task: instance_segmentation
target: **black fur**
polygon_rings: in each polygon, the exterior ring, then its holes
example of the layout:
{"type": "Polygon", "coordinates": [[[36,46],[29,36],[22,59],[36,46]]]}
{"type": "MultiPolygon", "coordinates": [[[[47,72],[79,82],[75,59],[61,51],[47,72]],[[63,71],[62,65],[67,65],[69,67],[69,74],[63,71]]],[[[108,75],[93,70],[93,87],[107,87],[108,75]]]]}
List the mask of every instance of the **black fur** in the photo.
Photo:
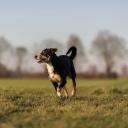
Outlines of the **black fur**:
{"type": "Polygon", "coordinates": [[[71,47],[70,48],[67,52],[66,55],[67,55],[71,52],[72,52],[70,56],[69,56],[72,60],[76,57],[77,51],[76,47],[73,46],[71,47]]]}
{"type": "Polygon", "coordinates": [[[76,47],[72,46],[73,47],[70,47],[66,54],[67,55],[63,55],[57,56],[55,52],[58,50],[54,48],[52,48],[43,50],[40,55],[36,55],[35,57],[38,61],[38,63],[46,63],[47,65],[51,65],[53,68],[54,69],[51,74],[52,74],[51,77],[49,73],[49,75],[52,83],[55,88],[56,92],[57,90],[57,88],[63,88],[66,84],[66,80],[68,75],[72,80],[73,84],[75,90],[74,91],[76,90],[76,81],[75,83],[76,76],[76,72],[74,67],[73,60],[76,56],[77,55],[77,51],[76,47]],[[59,81],[56,79],[54,79],[54,76],[57,75],[61,78],[59,81]]]}
{"type": "Polygon", "coordinates": [[[67,55],[63,55],[57,56],[55,53],[52,57],[51,62],[54,68],[54,72],[60,75],[62,79],[60,86],[60,87],[64,87],[66,83],[66,79],[68,75],[71,79],[75,80],[76,76],[76,72],[74,67],[73,60],[75,57],[77,53],[77,51],[76,46],[75,48],[74,46],[70,48],[66,54],[67,55]],[[68,57],[68,55],[71,51],[71,53],[68,57]]]}

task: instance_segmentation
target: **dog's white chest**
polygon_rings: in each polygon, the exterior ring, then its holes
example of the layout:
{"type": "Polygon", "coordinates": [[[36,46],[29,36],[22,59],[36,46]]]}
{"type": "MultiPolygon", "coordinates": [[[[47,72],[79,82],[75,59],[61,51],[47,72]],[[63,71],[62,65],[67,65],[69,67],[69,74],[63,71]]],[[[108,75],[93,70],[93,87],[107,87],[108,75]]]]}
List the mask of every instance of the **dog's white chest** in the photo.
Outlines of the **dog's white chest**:
{"type": "Polygon", "coordinates": [[[47,64],[47,68],[50,79],[54,81],[59,82],[61,81],[61,78],[59,74],[54,73],[54,68],[52,64],[50,63],[51,64],[47,64]]]}

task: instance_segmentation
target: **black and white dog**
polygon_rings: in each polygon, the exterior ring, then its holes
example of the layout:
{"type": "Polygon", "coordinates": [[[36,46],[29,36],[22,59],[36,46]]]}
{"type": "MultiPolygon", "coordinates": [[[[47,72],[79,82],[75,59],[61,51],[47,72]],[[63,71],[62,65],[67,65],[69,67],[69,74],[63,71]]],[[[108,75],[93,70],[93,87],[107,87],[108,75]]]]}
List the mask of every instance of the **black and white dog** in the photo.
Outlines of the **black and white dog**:
{"type": "Polygon", "coordinates": [[[66,79],[68,75],[72,80],[73,85],[73,89],[71,93],[71,96],[75,96],[76,90],[76,83],[75,78],[76,80],[76,74],[75,69],[73,63],[73,59],[76,57],[77,51],[76,47],[73,46],[67,51],[66,55],[62,55],[58,56],[56,55],[57,49],[55,48],[44,49],[39,55],[35,55],[35,59],[36,59],[38,63],[46,63],[47,68],[50,79],[53,85],[54,86],[58,96],[61,97],[61,89],[64,89],[65,96],[68,97],[68,92],[66,88],[66,79]]]}

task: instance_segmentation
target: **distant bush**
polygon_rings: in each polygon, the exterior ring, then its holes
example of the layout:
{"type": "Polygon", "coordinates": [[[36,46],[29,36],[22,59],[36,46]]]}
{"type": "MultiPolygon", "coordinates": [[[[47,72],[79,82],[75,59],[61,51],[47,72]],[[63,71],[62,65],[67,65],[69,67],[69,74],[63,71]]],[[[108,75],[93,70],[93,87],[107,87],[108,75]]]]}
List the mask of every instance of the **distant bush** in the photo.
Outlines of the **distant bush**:
{"type": "Polygon", "coordinates": [[[11,76],[12,72],[11,74],[11,71],[10,71],[6,68],[7,67],[2,64],[0,64],[0,77],[7,77],[11,76]]]}

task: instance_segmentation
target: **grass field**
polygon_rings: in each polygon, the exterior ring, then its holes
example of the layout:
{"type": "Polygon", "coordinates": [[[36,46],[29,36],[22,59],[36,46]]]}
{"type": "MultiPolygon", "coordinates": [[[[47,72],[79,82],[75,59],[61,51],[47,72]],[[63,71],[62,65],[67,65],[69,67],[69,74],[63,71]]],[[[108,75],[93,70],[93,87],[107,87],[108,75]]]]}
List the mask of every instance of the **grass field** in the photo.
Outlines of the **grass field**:
{"type": "MultiPolygon", "coordinates": [[[[128,128],[128,79],[110,80],[77,80],[77,86],[78,90],[75,98],[64,99],[64,98],[60,99],[56,96],[53,88],[48,80],[34,79],[31,80],[27,79],[0,79],[0,128],[128,128]]],[[[69,90],[71,90],[71,82],[68,83],[69,90]]]]}

